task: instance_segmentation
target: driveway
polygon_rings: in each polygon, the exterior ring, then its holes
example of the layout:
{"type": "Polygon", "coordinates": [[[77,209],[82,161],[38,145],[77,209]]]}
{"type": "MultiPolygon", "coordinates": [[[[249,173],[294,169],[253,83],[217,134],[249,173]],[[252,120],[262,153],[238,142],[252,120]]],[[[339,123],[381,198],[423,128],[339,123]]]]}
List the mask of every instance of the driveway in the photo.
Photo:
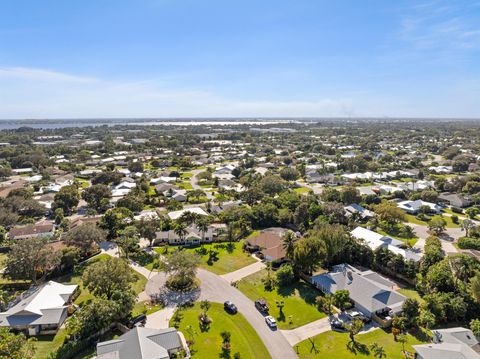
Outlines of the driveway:
{"type": "Polygon", "coordinates": [[[171,305],[162,309],[147,316],[145,327],[153,329],[165,329],[169,328],[169,323],[170,319],[173,315],[176,309],[176,305],[171,305]]]}
{"type": "Polygon", "coordinates": [[[217,275],[202,269],[198,269],[198,277],[201,281],[201,287],[200,300],[207,300],[222,303],[227,300],[231,300],[237,307],[240,313],[242,314],[257,333],[265,345],[273,359],[291,359],[298,358],[289,342],[280,330],[271,330],[266,324],[263,315],[255,309],[253,302],[237,289],[232,286],[223,278],[217,275]]]}
{"type": "Polygon", "coordinates": [[[228,273],[220,276],[223,278],[228,282],[230,283],[238,281],[265,268],[267,268],[265,264],[259,261],[245,267],[239,269],[233,272],[228,273]]]}
{"type": "MultiPolygon", "coordinates": [[[[460,237],[464,236],[464,233],[461,228],[446,228],[445,234],[439,237],[441,241],[442,245],[442,249],[447,253],[458,253],[458,249],[453,246],[453,242],[460,237]]],[[[420,239],[417,242],[414,247],[420,249],[423,253],[423,248],[425,244],[425,239],[431,235],[427,226],[409,223],[409,224],[414,230],[416,234],[420,239]]]]}
{"type": "Polygon", "coordinates": [[[329,321],[329,317],[323,318],[292,330],[281,330],[282,333],[288,341],[291,346],[293,346],[302,341],[320,334],[332,330],[329,321]]]}

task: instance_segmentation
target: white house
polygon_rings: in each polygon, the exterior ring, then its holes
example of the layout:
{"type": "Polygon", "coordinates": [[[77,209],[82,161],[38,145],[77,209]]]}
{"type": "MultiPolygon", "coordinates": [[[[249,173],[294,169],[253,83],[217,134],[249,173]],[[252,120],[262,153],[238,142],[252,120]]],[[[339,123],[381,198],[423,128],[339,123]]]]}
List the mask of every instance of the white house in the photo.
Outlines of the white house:
{"type": "Polygon", "coordinates": [[[26,331],[30,335],[46,334],[56,332],[63,323],[67,317],[68,309],[73,295],[78,286],[76,285],[66,285],[52,281],[30,290],[23,294],[20,300],[11,304],[8,310],[0,314],[0,326],[13,328],[11,329],[26,331]]]}
{"type": "Polygon", "coordinates": [[[410,201],[403,201],[398,203],[397,206],[409,214],[417,214],[422,206],[424,206],[429,207],[432,212],[436,213],[440,213],[441,209],[442,208],[438,205],[434,203],[424,201],[419,199],[420,200],[410,201]]]}

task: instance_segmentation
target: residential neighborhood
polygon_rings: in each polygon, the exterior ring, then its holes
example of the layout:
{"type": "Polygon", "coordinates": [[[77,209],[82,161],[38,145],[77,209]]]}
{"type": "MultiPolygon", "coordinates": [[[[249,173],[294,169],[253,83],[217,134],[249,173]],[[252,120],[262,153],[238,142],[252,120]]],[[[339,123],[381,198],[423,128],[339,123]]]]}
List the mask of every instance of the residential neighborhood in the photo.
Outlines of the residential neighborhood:
{"type": "Polygon", "coordinates": [[[344,124],[344,133],[339,135],[335,121],[320,123],[282,123],[290,132],[277,132],[278,124],[263,125],[261,132],[247,125],[146,126],[133,124],[107,127],[1,130],[0,141],[17,144],[0,148],[1,299],[0,328],[24,341],[33,358],[239,358],[302,358],[353,357],[359,352],[368,357],[471,358],[479,357],[480,311],[480,206],[480,177],[470,166],[479,162],[477,125],[465,121],[472,131],[451,137],[450,123],[418,124],[418,135],[412,135],[406,122],[395,123],[395,136],[387,125],[366,123],[344,124]]]}

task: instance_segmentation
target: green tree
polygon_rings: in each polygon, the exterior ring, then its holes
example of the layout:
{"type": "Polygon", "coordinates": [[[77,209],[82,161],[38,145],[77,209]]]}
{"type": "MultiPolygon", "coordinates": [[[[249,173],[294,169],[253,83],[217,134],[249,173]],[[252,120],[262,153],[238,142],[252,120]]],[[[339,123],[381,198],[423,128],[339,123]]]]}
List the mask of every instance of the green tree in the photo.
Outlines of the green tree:
{"type": "Polygon", "coordinates": [[[78,226],[69,231],[65,238],[65,242],[69,245],[79,248],[83,256],[84,255],[90,253],[96,244],[98,244],[106,240],[106,235],[105,231],[101,229],[94,224],[90,223],[86,223],[78,226]]]}
{"type": "Polygon", "coordinates": [[[375,205],[374,210],[381,220],[386,222],[390,224],[395,224],[400,222],[404,220],[405,216],[404,212],[393,203],[388,201],[384,201],[376,206],[375,205]]]}
{"type": "Polygon", "coordinates": [[[159,219],[155,217],[142,217],[136,224],[137,229],[141,237],[147,239],[149,242],[149,246],[152,247],[153,243],[156,238],[156,233],[161,230],[161,223],[159,219]]]}
{"type": "Polygon", "coordinates": [[[288,286],[288,285],[292,284],[295,280],[294,272],[293,268],[291,264],[284,264],[277,270],[276,275],[277,282],[280,287],[288,286]]]}
{"type": "Polygon", "coordinates": [[[61,188],[59,192],[55,194],[54,198],[54,202],[51,209],[55,209],[59,208],[63,209],[64,213],[69,216],[78,205],[80,197],[79,195],[77,186],[73,185],[68,185],[70,186],[65,186],[61,188]]]}
{"type": "Polygon", "coordinates": [[[351,322],[344,325],[346,330],[348,331],[350,339],[351,342],[355,344],[356,343],[355,338],[356,335],[360,332],[364,325],[364,323],[358,318],[354,318],[351,322]]]}
{"type": "Polygon", "coordinates": [[[35,284],[43,280],[60,265],[61,259],[61,255],[60,251],[54,251],[46,238],[36,237],[38,238],[25,238],[13,245],[6,261],[5,275],[12,279],[30,280],[35,284]]]}
{"type": "Polygon", "coordinates": [[[26,338],[24,334],[20,333],[16,334],[10,331],[9,327],[0,327],[0,359],[17,359],[32,358],[36,352],[34,343],[36,340],[36,338],[26,338]]]}
{"type": "Polygon", "coordinates": [[[132,270],[126,261],[118,258],[110,257],[104,260],[101,260],[90,265],[88,267],[83,274],[82,280],[86,288],[87,288],[93,293],[98,296],[104,296],[108,299],[110,299],[115,291],[127,291],[131,289],[131,285],[137,280],[137,276],[132,270]]]}
{"type": "Polygon", "coordinates": [[[345,290],[338,290],[334,293],[333,297],[335,305],[336,306],[342,310],[343,310],[347,309],[351,307],[350,295],[348,290],[344,289],[345,290]]]}
{"type": "Polygon", "coordinates": [[[119,232],[129,225],[133,220],[133,213],[129,209],[121,207],[117,207],[109,210],[105,213],[100,222],[100,227],[108,231],[107,239],[113,239],[117,237],[119,232]]]}
{"type": "Polygon", "coordinates": [[[480,336],[480,319],[473,319],[472,321],[471,319],[469,326],[475,336],[478,337],[480,336]]]}
{"type": "Polygon", "coordinates": [[[476,301],[478,303],[480,303],[480,271],[477,271],[475,275],[470,279],[470,283],[469,287],[473,297],[476,301]]]}
{"type": "Polygon", "coordinates": [[[295,234],[291,231],[288,231],[283,234],[282,241],[282,246],[285,251],[286,255],[287,258],[292,259],[294,256],[296,238],[295,234]]]}
{"type": "Polygon", "coordinates": [[[428,228],[437,236],[441,234],[445,231],[446,225],[447,224],[444,218],[440,216],[434,216],[428,223],[428,228]]]}
{"type": "Polygon", "coordinates": [[[434,314],[428,310],[426,309],[422,309],[418,318],[418,323],[427,330],[428,330],[435,325],[436,319],[434,314]]]}
{"type": "Polygon", "coordinates": [[[323,311],[329,315],[333,314],[333,305],[335,304],[335,300],[333,296],[334,295],[328,294],[324,296],[318,296],[316,299],[316,303],[319,309],[323,310],[323,311]]]}
{"type": "Polygon", "coordinates": [[[384,348],[377,343],[373,343],[370,347],[370,349],[373,353],[374,358],[378,359],[382,359],[387,357],[386,353],[384,348]]]}
{"type": "Polygon", "coordinates": [[[139,243],[140,240],[138,231],[135,226],[127,226],[122,230],[118,232],[119,235],[116,241],[124,256],[128,259],[130,258],[130,255],[138,252],[140,248],[139,243]]]}
{"type": "Polygon", "coordinates": [[[107,185],[103,184],[95,184],[90,187],[86,188],[82,193],[82,198],[88,203],[89,207],[94,209],[99,212],[104,212],[106,209],[105,205],[111,197],[111,190],[107,185]],[[107,201],[103,200],[106,199],[107,201]]]}
{"type": "Polygon", "coordinates": [[[410,326],[414,326],[417,322],[418,318],[420,314],[420,305],[418,301],[416,299],[412,298],[407,298],[403,304],[402,308],[403,310],[403,316],[406,318],[407,322],[410,326]]]}
{"type": "Polygon", "coordinates": [[[315,237],[306,237],[297,241],[295,247],[293,259],[295,266],[298,270],[303,271],[307,273],[311,273],[321,266],[326,256],[326,251],[324,242],[315,237]]]}
{"type": "Polygon", "coordinates": [[[181,241],[184,241],[185,237],[188,233],[187,227],[185,223],[181,221],[177,221],[174,225],[173,232],[179,237],[181,241]]]}
{"type": "Polygon", "coordinates": [[[196,271],[200,262],[200,258],[197,254],[183,250],[178,250],[163,258],[162,265],[165,272],[169,277],[167,281],[167,285],[172,288],[177,290],[190,289],[195,283],[196,271]]]}

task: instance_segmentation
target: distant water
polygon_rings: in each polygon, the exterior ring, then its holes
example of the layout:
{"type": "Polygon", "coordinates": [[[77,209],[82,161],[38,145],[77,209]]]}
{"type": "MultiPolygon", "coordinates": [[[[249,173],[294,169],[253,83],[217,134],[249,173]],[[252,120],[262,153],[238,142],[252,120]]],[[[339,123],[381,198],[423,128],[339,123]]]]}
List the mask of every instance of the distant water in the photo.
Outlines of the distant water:
{"type": "Polygon", "coordinates": [[[204,120],[200,119],[184,120],[131,120],[127,119],[103,120],[86,120],[47,120],[43,121],[39,120],[0,120],[0,130],[17,129],[21,127],[28,127],[38,129],[54,129],[71,127],[106,126],[125,125],[148,126],[162,125],[163,126],[193,126],[204,125],[208,126],[241,125],[260,125],[277,124],[296,123],[300,122],[296,120],[255,120],[251,119],[247,120],[238,120],[234,119],[224,120],[204,120]]]}

